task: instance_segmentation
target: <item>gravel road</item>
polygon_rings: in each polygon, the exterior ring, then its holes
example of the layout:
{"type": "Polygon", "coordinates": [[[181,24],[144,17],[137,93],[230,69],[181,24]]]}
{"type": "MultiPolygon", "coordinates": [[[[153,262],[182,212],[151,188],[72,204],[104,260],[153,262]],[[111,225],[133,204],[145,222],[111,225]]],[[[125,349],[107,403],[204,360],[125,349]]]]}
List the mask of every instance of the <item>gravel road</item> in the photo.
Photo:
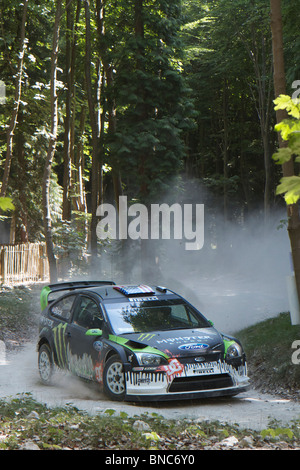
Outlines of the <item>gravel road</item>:
{"type": "Polygon", "coordinates": [[[89,413],[94,414],[103,412],[108,409],[114,409],[116,413],[122,411],[131,416],[154,412],[166,418],[178,419],[187,418],[201,420],[217,420],[221,422],[236,423],[242,428],[247,428],[258,430],[267,428],[271,420],[275,419],[284,425],[295,419],[300,419],[300,403],[278,397],[260,393],[252,389],[235,397],[227,398],[221,398],[151,404],[118,403],[111,401],[97,391],[96,387],[64,374],[58,373],[54,385],[50,387],[45,386],[40,383],[37,368],[37,355],[34,344],[29,343],[17,352],[6,355],[0,363],[0,398],[14,397],[28,392],[36,400],[49,406],[64,406],[69,404],[89,413]]]}

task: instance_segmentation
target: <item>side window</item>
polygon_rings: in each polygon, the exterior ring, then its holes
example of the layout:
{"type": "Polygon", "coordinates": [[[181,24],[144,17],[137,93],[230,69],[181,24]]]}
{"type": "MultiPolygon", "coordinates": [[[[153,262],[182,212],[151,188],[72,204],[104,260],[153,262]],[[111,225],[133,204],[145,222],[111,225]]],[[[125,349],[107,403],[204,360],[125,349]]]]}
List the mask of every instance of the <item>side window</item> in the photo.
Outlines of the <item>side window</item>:
{"type": "Polygon", "coordinates": [[[81,296],[75,308],[73,320],[73,323],[88,329],[91,328],[101,328],[102,324],[102,315],[99,308],[94,300],[90,298],[85,296],[81,296]]]}
{"type": "Polygon", "coordinates": [[[72,307],[74,302],[75,296],[76,295],[72,295],[65,297],[57,302],[52,306],[51,305],[50,311],[51,315],[62,319],[67,321],[70,320],[72,307]]]}

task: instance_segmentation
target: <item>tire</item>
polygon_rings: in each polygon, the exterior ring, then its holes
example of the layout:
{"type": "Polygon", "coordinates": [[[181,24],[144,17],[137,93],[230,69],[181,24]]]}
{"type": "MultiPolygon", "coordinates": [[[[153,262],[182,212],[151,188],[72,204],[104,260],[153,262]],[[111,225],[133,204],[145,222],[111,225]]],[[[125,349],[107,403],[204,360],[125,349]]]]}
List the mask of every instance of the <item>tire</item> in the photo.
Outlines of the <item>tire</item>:
{"type": "Polygon", "coordinates": [[[44,384],[48,385],[52,384],[51,383],[53,372],[53,364],[52,355],[50,347],[46,344],[44,344],[40,347],[38,355],[38,364],[39,374],[41,379],[44,384]]]}
{"type": "Polygon", "coordinates": [[[103,383],[104,391],[108,397],[115,401],[121,401],[125,398],[126,392],[125,378],[123,368],[123,364],[118,356],[114,355],[107,361],[104,368],[103,379],[103,383]]]}

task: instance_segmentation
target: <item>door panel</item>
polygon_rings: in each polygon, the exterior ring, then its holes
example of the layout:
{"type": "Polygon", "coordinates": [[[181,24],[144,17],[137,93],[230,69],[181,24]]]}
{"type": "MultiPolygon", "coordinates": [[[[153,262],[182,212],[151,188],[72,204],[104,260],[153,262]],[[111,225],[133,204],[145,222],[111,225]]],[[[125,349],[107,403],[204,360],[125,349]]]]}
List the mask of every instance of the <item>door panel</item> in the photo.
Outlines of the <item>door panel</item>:
{"type": "Polygon", "coordinates": [[[88,336],[85,334],[88,329],[97,327],[101,329],[102,321],[101,311],[94,300],[87,296],[80,296],[75,306],[72,322],[66,327],[65,335],[67,347],[67,352],[69,367],[70,371],[76,375],[91,380],[95,380],[96,374],[95,368],[97,364],[99,352],[99,340],[101,343],[101,338],[97,338],[94,336],[88,336]],[[96,340],[98,344],[98,348],[93,347],[96,340]]]}

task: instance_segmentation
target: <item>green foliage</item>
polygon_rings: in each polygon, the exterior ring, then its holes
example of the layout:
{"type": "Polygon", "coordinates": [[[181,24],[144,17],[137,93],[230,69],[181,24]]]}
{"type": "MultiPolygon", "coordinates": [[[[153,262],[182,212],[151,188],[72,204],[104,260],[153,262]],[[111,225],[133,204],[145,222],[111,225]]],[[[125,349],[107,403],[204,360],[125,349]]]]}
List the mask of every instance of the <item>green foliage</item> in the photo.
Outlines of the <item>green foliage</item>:
{"type": "Polygon", "coordinates": [[[261,434],[264,440],[267,435],[273,438],[274,438],[278,436],[282,436],[286,435],[288,438],[292,439],[294,435],[293,431],[289,428],[285,428],[280,427],[273,429],[271,428],[265,429],[261,431],[261,434]]]}
{"type": "Polygon", "coordinates": [[[292,176],[288,177],[285,177],[281,178],[280,183],[277,187],[277,191],[276,189],[277,194],[284,194],[284,197],[287,205],[294,204],[299,200],[300,196],[300,177],[298,176],[292,176]]]}
{"type": "Polygon", "coordinates": [[[248,364],[252,366],[249,372],[254,380],[272,389],[280,390],[283,382],[289,390],[299,390],[300,376],[300,370],[299,366],[292,363],[292,343],[300,338],[300,329],[298,325],[291,325],[290,313],[282,313],[276,317],[264,321],[244,329],[235,334],[241,341],[246,353],[248,364]]]}
{"type": "MultiPolygon", "coordinates": [[[[211,193],[208,203],[211,209],[217,198],[227,197],[234,218],[238,206],[241,211],[261,202],[264,194],[265,173],[260,123],[259,86],[265,101],[272,95],[271,52],[271,37],[269,23],[269,4],[264,1],[238,0],[234,3],[223,0],[183,0],[143,0],[140,14],[135,0],[105,0],[104,33],[100,34],[96,8],[103,2],[90,2],[91,16],[91,77],[93,98],[97,112],[96,85],[101,74],[100,110],[103,124],[97,159],[113,169],[103,177],[104,199],[113,199],[112,181],[116,174],[121,175],[123,192],[133,199],[154,202],[172,191],[175,178],[181,173],[206,184],[211,193]]],[[[15,136],[8,194],[16,209],[17,239],[19,229],[26,219],[30,242],[44,239],[41,189],[44,165],[49,141],[50,117],[49,87],[52,43],[52,29],[55,13],[55,1],[29,2],[21,102],[15,136]]],[[[85,74],[86,38],[84,3],[70,2],[73,15],[72,25],[67,25],[66,8],[61,19],[61,35],[58,63],[58,110],[59,118],[58,139],[51,180],[52,215],[54,224],[61,218],[64,171],[66,105],[69,96],[66,48],[69,34],[74,33],[75,59],[72,133],[74,137],[72,160],[73,192],[77,184],[78,164],[82,163],[83,183],[90,209],[92,146],[91,120],[88,109],[85,74]],[[85,121],[80,120],[86,108],[85,121]]],[[[14,77],[17,69],[20,24],[22,8],[16,0],[2,0],[0,8],[0,20],[2,35],[0,43],[1,78],[6,86],[6,104],[0,106],[0,181],[3,174],[6,146],[6,132],[14,104],[14,77]]],[[[286,3],[283,7],[288,77],[288,83],[299,77],[299,37],[294,21],[297,11],[295,6],[286,3]]],[[[290,142],[286,149],[280,149],[276,158],[278,162],[286,162],[291,156],[298,163],[300,145],[295,136],[299,130],[299,108],[286,97],[280,106],[292,106],[293,120],[276,128],[290,142]]],[[[297,199],[297,181],[293,182],[292,195],[288,191],[283,180],[279,189],[292,201],[297,199]]],[[[273,165],[271,183],[273,193],[279,179],[280,167],[273,165]]],[[[270,133],[268,139],[270,154],[274,152],[277,137],[270,133]]],[[[272,128],[274,116],[271,112],[269,125],[266,129],[272,128]]],[[[78,207],[72,204],[72,216],[78,207]]]]}
{"type": "Polygon", "coordinates": [[[8,398],[0,401],[0,413],[1,417],[0,428],[0,450],[17,450],[27,443],[33,444],[42,450],[104,450],[108,448],[112,450],[174,450],[178,452],[185,450],[220,449],[225,439],[231,436],[236,437],[237,443],[234,448],[244,448],[243,438],[250,437],[252,442],[251,448],[272,448],[272,442],[285,448],[289,445],[299,447],[299,421],[295,421],[290,427],[284,427],[277,423],[260,432],[217,421],[197,421],[181,419],[177,420],[167,419],[161,416],[151,416],[145,413],[140,416],[124,417],[120,415],[103,412],[92,416],[71,406],[51,408],[39,403],[32,398],[30,394],[23,394],[13,398],[8,398]],[[142,419],[149,431],[136,429],[135,422],[142,419]]]}
{"type": "MultiPolygon", "coordinates": [[[[275,110],[285,110],[291,118],[282,120],[280,123],[275,126],[276,131],[280,133],[283,140],[287,142],[287,146],[281,148],[273,155],[273,159],[280,164],[284,164],[292,159],[299,164],[300,160],[300,105],[299,101],[294,99],[287,95],[281,95],[274,101],[275,105],[275,110]]],[[[283,194],[287,205],[296,203],[300,197],[300,176],[294,176],[285,177],[281,178],[280,183],[277,187],[276,194],[283,194]]]]}
{"type": "MultiPolygon", "coordinates": [[[[183,133],[190,127],[192,106],[180,70],[180,57],[178,51],[180,44],[178,37],[180,22],[180,4],[178,0],[170,2],[154,0],[150,2],[144,2],[140,12],[136,13],[133,2],[119,2],[120,25],[117,32],[119,47],[115,45],[114,60],[116,67],[113,92],[117,116],[117,131],[107,136],[109,155],[113,165],[119,169],[126,178],[128,191],[135,197],[151,200],[164,186],[168,178],[180,169],[185,152],[183,138],[183,133]]],[[[106,9],[108,17],[113,16],[110,8],[116,8],[109,2],[106,9]]]]}
{"type": "MultiPolygon", "coordinates": [[[[187,161],[187,170],[189,174],[212,182],[224,180],[223,188],[219,184],[219,194],[231,192],[227,202],[233,207],[235,203],[245,207],[256,205],[262,194],[265,181],[264,159],[260,125],[263,118],[273,120],[274,116],[268,110],[268,92],[272,97],[271,48],[271,37],[269,21],[269,4],[263,1],[239,0],[233,4],[224,0],[200,2],[193,0],[184,2],[185,21],[181,33],[185,46],[184,70],[189,85],[192,90],[198,116],[196,129],[189,132],[189,157],[187,161]],[[259,101],[260,92],[266,104],[264,109],[259,101]]],[[[270,134],[266,137],[271,150],[274,143],[274,137],[270,134]]],[[[271,178],[276,178],[277,167],[271,178]]]]}
{"type": "Polygon", "coordinates": [[[4,212],[11,211],[13,211],[15,208],[14,204],[12,202],[11,198],[7,197],[1,197],[0,200],[0,210],[4,212]]]}

